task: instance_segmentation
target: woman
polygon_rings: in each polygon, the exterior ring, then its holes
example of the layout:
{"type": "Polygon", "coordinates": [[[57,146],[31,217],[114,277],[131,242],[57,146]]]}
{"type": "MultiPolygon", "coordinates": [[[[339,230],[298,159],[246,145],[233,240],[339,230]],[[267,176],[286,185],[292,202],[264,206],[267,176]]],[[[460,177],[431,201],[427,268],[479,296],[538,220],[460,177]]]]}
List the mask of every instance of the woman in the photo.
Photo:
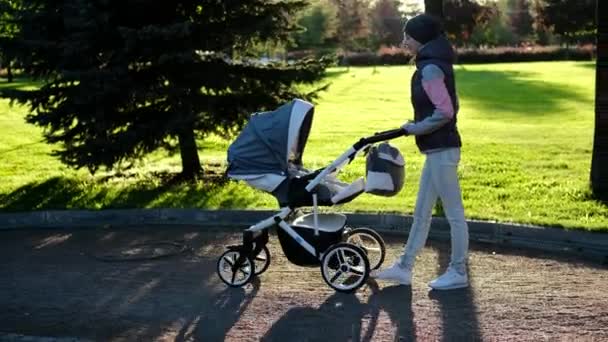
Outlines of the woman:
{"type": "Polygon", "coordinates": [[[449,42],[444,35],[439,21],[428,15],[422,14],[411,19],[405,24],[403,45],[415,55],[416,69],[411,82],[411,98],[416,120],[402,125],[409,135],[414,135],[418,148],[426,157],[420,181],[420,185],[411,230],[402,256],[391,267],[372,274],[376,279],[387,280],[410,286],[412,269],[416,256],[425,244],[430,227],[432,210],[439,197],[451,229],[451,262],[445,273],[438,278],[430,282],[429,286],[437,291],[468,287],[467,267],[468,249],[468,228],[465,218],[457,172],[460,155],[461,140],[456,126],[458,105],[453,68],[454,52],[449,42]]]}

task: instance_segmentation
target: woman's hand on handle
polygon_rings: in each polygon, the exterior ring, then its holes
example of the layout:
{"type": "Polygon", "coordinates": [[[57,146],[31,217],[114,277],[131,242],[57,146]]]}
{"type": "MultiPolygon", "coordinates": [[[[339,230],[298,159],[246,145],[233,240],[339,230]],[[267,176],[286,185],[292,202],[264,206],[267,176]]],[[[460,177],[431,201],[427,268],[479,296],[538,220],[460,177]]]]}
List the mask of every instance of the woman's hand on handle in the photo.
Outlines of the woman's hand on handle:
{"type": "Polygon", "coordinates": [[[407,129],[410,127],[410,126],[415,124],[414,121],[410,120],[409,119],[406,123],[401,126],[401,130],[402,129],[407,133],[404,135],[408,136],[411,135],[410,130],[407,129]]]}

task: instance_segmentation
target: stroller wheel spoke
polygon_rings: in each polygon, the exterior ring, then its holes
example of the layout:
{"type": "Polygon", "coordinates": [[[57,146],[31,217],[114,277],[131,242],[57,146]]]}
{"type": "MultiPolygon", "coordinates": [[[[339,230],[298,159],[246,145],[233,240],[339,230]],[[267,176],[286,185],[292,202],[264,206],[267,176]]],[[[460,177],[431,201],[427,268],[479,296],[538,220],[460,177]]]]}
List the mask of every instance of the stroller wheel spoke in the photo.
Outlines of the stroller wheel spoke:
{"type": "Polygon", "coordinates": [[[331,283],[333,283],[342,275],[342,271],[338,270],[332,277],[330,280],[331,283]]]}
{"type": "Polygon", "coordinates": [[[230,260],[232,259],[228,256],[223,259],[230,267],[233,267],[234,265],[234,260],[230,260]]]}
{"type": "Polygon", "coordinates": [[[343,250],[339,250],[337,254],[340,266],[341,265],[342,265],[346,262],[346,258],[343,250]]]}
{"type": "Polygon", "coordinates": [[[365,274],[365,270],[360,266],[355,266],[357,267],[353,267],[350,269],[352,273],[353,273],[360,276],[365,274]]]}
{"type": "MultiPolygon", "coordinates": [[[[249,272],[244,270],[244,267],[242,267],[237,270],[240,271],[244,276],[248,276],[249,274],[249,272]]],[[[236,275],[236,272],[235,273],[236,275]]]]}
{"type": "Polygon", "coordinates": [[[235,283],[235,279],[237,274],[237,272],[233,272],[231,278],[231,283],[235,283]]]}

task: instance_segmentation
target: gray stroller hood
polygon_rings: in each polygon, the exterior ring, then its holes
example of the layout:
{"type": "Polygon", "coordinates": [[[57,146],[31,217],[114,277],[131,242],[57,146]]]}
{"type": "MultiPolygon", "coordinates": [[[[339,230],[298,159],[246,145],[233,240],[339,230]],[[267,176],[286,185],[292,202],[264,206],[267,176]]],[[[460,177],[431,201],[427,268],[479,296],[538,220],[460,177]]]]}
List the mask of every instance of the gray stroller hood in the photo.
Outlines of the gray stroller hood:
{"type": "Polygon", "coordinates": [[[299,98],[285,104],[273,111],[254,113],[238,137],[230,146],[228,150],[228,166],[227,175],[231,178],[245,181],[256,188],[270,192],[274,191],[289,175],[289,168],[294,166],[301,167],[303,154],[311,127],[314,111],[313,105],[299,98]]]}

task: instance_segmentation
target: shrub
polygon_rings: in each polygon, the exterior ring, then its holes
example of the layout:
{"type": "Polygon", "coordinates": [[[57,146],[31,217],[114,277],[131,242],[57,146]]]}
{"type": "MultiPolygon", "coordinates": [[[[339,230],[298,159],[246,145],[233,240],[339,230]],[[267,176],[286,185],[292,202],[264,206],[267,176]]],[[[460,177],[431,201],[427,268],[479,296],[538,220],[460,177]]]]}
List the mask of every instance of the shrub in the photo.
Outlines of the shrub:
{"type": "Polygon", "coordinates": [[[565,60],[584,61],[592,60],[594,57],[594,48],[591,46],[584,46],[571,48],[533,46],[529,47],[501,47],[485,49],[458,49],[457,63],[469,64],[482,63],[498,63],[521,62],[565,60]]]}
{"type": "MultiPolygon", "coordinates": [[[[589,61],[595,59],[596,47],[591,45],[586,45],[567,48],[552,46],[505,47],[485,48],[463,48],[457,49],[457,58],[456,63],[465,64],[494,63],[529,62],[536,61],[561,61],[565,60],[582,61],[589,61]]],[[[375,53],[371,52],[358,52],[338,55],[338,61],[339,65],[361,66],[378,65],[401,65],[410,63],[412,56],[402,49],[396,48],[383,47],[375,53]]]]}

